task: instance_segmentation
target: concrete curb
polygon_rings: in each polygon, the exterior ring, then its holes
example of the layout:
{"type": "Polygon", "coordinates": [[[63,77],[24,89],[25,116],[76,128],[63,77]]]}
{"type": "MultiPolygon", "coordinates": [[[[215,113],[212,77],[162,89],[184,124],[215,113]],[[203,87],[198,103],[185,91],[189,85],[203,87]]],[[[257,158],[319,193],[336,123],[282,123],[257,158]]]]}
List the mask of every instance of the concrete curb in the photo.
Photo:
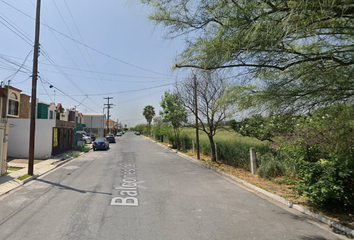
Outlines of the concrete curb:
{"type": "Polygon", "coordinates": [[[173,152],[186,159],[202,167],[206,168],[215,172],[223,176],[231,179],[239,184],[240,186],[249,191],[250,189],[254,191],[274,200],[280,203],[296,210],[300,212],[316,219],[321,222],[327,224],[331,228],[332,228],[334,232],[342,234],[352,239],[354,238],[354,230],[341,224],[338,222],[316,213],[300,205],[291,202],[275,194],[269,192],[265,190],[251,184],[245,181],[227,173],[207,164],[200,161],[190,156],[184,154],[175,150],[171,149],[164,145],[151,139],[150,140],[155,142],[159,145],[165,148],[169,149],[173,152]]]}

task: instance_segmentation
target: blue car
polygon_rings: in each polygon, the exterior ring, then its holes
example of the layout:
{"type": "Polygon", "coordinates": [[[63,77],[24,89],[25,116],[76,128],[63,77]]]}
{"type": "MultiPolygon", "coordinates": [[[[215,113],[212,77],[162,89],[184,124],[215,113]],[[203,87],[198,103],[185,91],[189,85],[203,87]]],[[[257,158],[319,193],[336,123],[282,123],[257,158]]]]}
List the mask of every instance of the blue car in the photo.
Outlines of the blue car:
{"type": "Polygon", "coordinates": [[[105,138],[96,138],[94,142],[93,143],[92,147],[94,151],[99,150],[97,149],[108,150],[109,148],[109,143],[107,139],[105,138]]]}

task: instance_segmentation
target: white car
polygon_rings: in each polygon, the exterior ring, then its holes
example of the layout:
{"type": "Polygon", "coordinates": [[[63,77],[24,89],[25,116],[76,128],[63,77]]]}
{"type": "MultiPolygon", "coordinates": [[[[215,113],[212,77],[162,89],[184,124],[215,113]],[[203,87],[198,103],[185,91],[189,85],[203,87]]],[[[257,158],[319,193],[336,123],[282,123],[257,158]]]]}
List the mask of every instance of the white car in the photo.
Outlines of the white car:
{"type": "Polygon", "coordinates": [[[84,140],[86,144],[91,143],[91,137],[85,135],[83,135],[82,140],[83,138],[83,142],[84,140]]]}

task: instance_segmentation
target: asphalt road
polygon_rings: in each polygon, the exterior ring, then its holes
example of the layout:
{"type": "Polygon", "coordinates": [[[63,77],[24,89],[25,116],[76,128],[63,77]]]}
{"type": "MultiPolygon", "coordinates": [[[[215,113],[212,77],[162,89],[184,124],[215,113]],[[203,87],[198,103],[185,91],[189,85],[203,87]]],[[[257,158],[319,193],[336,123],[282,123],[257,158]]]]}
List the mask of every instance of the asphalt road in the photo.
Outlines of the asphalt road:
{"type": "Polygon", "coordinates": [[[136,136],[132,133],[128,133],[121,137],[117,137],[117,142],[107,151],[92,151],[68,163],[46,175],[5,196],[0,198],[0,239],[84,239],[149,239],[153,240],[186,239],[270,239],[334,240],[346,238],[331,232],[329,228],[295,211],[272,202],[244,189],[232,182],[179,156],[175,153],[141,136],[136,136]]]}

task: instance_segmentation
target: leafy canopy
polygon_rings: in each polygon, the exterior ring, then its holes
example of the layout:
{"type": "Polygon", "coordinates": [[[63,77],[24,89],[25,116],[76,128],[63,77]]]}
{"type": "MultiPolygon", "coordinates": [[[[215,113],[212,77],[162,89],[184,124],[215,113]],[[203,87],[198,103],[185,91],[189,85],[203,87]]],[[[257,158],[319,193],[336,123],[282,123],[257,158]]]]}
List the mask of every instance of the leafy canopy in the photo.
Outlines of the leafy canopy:
{"type": "Polygon", "coordinates": [[[145,106],[143,110],[143,114],[147,121],[150,126],[152,120],[155,115],[155,111],[153,106],[149,105],[145,106]]]}
{"type": "Polygon", "coordinates": [[[183,125],[182,124],[187,122],[187,116],[188,116],[187,112],[180,99],[180,97],[178,93],[170,93],[170,91],[165,91],[164,95],[161,100],[160,104],[163,110],[159,114],[163,116],[163,121],[170,124],[175,129],[179,128],[183,125]]]}
{"type": "Polygon", "coordinates": [[[167,31],[167,37],[172,38],[183,35],[187,41],[184,51],[180,53],[176,62],[176,67],[189,67],[205,69],[213,69],[241,67],[243,73],[248,72],[250,78],[262,82],[257,90],[258,96],[269,106],[284,110],[290,107],[298,109],[312,108],[332,104],[353,101],[354,86],[352,77],[354,61],[354,6],[350,0],[209,0],[141,0],[151,7],[150,19],[164,26],[167,31]]]}

